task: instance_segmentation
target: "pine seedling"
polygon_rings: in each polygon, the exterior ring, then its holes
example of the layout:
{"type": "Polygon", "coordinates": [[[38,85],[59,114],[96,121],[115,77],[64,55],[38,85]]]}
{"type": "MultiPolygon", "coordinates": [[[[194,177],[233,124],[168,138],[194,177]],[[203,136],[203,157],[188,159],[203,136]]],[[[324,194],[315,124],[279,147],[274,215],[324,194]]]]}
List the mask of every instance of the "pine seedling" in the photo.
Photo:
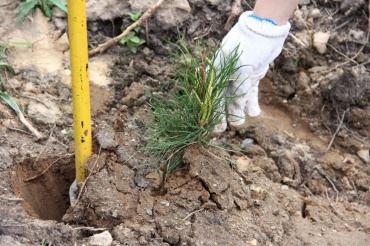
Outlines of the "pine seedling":
{"type": "Polygon", "coordinates": [[[182,159],[185,149],[192,144],[196,144],[207,145],[211,138],[213,129],[220,121],[224,113],[224,108],[228,104],[229,98],[225,98],[224,93],[238,68],[237,63],[239,56],[236,49],[226,56],[220,50],[209,56],[202,54],[198,57],[194,51],[184,45],[181,45],[177,68],[178,74],[175,87],[169,94],[167,98],[156,98],[152,99],[151,104],[154,116],[154,120],[149,129],[149,135],[147,149],[165,161],[164,179],[182,163],[182,159]]]}

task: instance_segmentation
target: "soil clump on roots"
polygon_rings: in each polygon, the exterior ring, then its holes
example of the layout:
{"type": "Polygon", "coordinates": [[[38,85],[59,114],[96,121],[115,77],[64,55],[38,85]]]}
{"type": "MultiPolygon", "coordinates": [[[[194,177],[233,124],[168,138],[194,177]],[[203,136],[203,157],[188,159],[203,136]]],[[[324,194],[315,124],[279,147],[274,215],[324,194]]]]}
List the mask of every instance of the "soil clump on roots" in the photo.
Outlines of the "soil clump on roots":
{"type": "MultiPolygon", "coordinates": [[[[0,8],[0,32],[4,40],[33,42],[33,46],[11,49],[8,54],[8,60],[15,69],[15,75],[6,79],[5,88],[15,98],[29,120],[47,138],[36,141],[23,127],[13,112],[0,102],[0,245],[36,245],[48,243],[54,245],[93,245],[100,238],[112,245],[309,245],[370,245],[370,172],[369,157],[370,139],[369,58],[367,4],[363,1],[302,1],[292,20],[292,33],[288,38],[283,53],[274,63],[260,87],[260,98],[263,114],[257,119],[248,118],[245,128],[239,131],[230,130],[220,137],[212,140],[210,148],[192,144],[185,150],[183,165],[168,177],[163,195],[156,192],[161,183],[160,161],[143,150],[148,140],[147,127],[153,117],[148,103],[151,95],[164,96],[177,85],[173,81],[176,73],[172,55],[173,49],[171,43],[178,40],[178,30],[190,40],[203,39],[206,46],[215,47],[225,33],[224,28],[233,1],[179,0],[164,6],[139,34],[147,42],[133,55],[127,47],[117,45],[104,54],[91,58],[89,66],[92,89],[92,104],[95,154],[89,162],[90,175],[76,205],[69,206],[67,191],[74,178],[73,163],[71,92],[69,82],[68,42],[65,15],[57,12],[50,22],[37,10],[31,20],[15,24],[17,1],[0,8]],[[317,32],[331,32],[325,51],[315,49],[314,37],[317,32]]],[[[93,47],[119,32],[121,25],[127,26],[131,22],[125,15],[136,9],[147,9],[147,1],[128,1],[108,0],[102,8],[99,1],[89,0],[88,4],[89,32],[90,43],[93,47]]],[[[243,10],[250,9],[254,1],[242,1],[243,10]]]]}

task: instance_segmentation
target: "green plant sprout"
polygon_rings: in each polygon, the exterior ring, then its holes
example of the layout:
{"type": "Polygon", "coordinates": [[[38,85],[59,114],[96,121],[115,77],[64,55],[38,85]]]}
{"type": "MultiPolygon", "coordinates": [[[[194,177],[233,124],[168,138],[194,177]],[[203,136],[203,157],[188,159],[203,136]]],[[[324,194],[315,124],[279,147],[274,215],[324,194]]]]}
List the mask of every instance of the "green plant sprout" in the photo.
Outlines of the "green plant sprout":
{"type": "Polygon", "coordinates": [[[7,73],[8,72],[12,74],[14,74],[14,70],[12,66],[8,63],[7,59],[7,55],[6,53],[9,48],[17,46],[30,46],[31,44],[27,42],[17,42],[15,43],[0,43],[0,99],[3,101],[18,114],[21,111],[19,107],[13,98],[5,91],[4,86],[5,80],[3,74],[7,73]]]}
{"type": "Polygon", "coordinates": [[[154,119],[148,130],[148,138],[147,149],[152,153],[161,158],[164,158],[165,164],[164,179],[182,163],[182,159],[185,149],[192,144],[198,144],[207,145],[211,138],[213,129],[219,122],[224,113],[224,107],[229,103],[230,98],[224,98],[224,92],[232,79],[232,75],[237,71],[237,61],[239,57],[237,49],[225,56],[219,51],[209,56],[201,55],[201,57],[196,56],[194,51],[185,46],[181,44],[178,68],[177,84],[167,98],[153,98],[151,104],[153,111],[154,119]]]}
{"type": "MultiPolygon", "coordinates": [[[[146,41],[139,36],[141,29],[140,27],[136,27],[133,31],[130,32],[124,37],[120,40],[120,44],[125,45],[127,46],[132,53],[137,53],[138,47],[144,44],[145,42],[146,41]]],[[[141,13],[139,12],[132,12],[128,14],[130,18],[131,21],[136,22],[141,17],[141,13]]]]}
{"type": "Polygon", "coordinates": [[[49,246],[50,244],[46,239],[42,239],[41,243],[40,241],[40,246],[49,246]]]}
{"type": "Polygon", "coordinates": [[[67,13],[67,8],[65,4],[60,0],[23,0],[23,2],[19,5],[17,17],[17,21],[20,21],[37,8],[40,8],[46,17],[51,18],[53,13],[52,14],[52,9],[54,6],[67,13]]]}

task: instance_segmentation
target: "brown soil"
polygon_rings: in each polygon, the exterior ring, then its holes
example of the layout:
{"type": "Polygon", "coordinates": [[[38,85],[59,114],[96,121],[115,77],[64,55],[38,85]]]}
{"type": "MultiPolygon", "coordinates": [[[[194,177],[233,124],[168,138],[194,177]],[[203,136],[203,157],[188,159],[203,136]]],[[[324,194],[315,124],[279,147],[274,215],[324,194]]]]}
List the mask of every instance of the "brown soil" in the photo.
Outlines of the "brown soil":
{"type": "Polygon", "coordinates": [[[13,189],[18,196],[24,199],[22,204],[29,214],[40,219],[61,221],[62,218],[69,206],[69,194],[68,196],[69,187],[73,181],[75,176],[73,163],[71,158],[66,157],[61,159],[58,157],[50,158],[41,160],[29,159],[17,165],[11,176],[13,189]]]}
{"type": "MultiPolygon", "coordinates": [[[[158,167],[162,162],[142,150],[147,138],[146,127],[152,116],[147,101],[152,94],[165,94],[172,88],[175,69],[171,55],[174,50],[170,42],[176,41],[178,30],[183,31],[191,41],[203,37],[207,46],[216,46],[224,34],[223,28],[231,1],[223,1],[216,6],[207,0],[188,0],[193,11],[187,22],[181,22],[176,28],[163,30],[156,20],[148,23],[148,42],[134,55],[125,47],[115,46],[106,54],[91,59],[90,70],[95,154],[102,147],[99,155],[94,155],[89,162],[90,175],[78,204],[69,208],[68,189],[74,178],[73,161],[69,154],[73,152],[71,96],[69,81],[68,43],[64,32],[65,18],[60,13],[49,23],[38,10],[31,20],[15,24],[16,2],[0,8],[0,33],[3,41],[34,41],[33,47],[12,49],[8,56],[17,73],[4,84],[7,91],[16,98],[29,120],[48,138],[36,141],[19,122],[15,114],[0,103],[0,245],[39,245],[43,240],[53,245],[89,245],[89,236],[107,230],[113,237],[113,245],[324,245],[370,245],[370,167],[365,154],[370,149],[369,48],[366,34],[368,19],[363,10],[367,8],[365,1],[304,1],[292,20],[294,37],[289,36],[283,52],[261,84],[260,97],[263,114],[258,118],[249,118],[244,128],[238,131],[229,130],[220,137],[212,140],[212,147],[192,146],[186,150],[183,166],[169,177],[165,185],[165,193],[157,193],[162,174],[158,167]],[[310,45],[304,48],[297,38],[310,44],[313,32],[332,30],[329,42],[337,51],[329,47],[325,54],[320,54],[310,45]],[[47,108],[52,120],[28,110],[36,104],[47,108]],[[242,146],[245,139],[252,143],[242,146]],[[331,149],[327,148],[335,135],[331,149]],[[356,61],[349,60],[342,53],[356,61]]],[[[118,31],[120,23],[128,24],[128,19],[116,18],[116,9],[112,21],[96,19],[89,22],[89,35],[91,44],[99,43],[118,31]]],[[[245,10],[254,1],[242,1],[245,10]]],[[[103,16],[109,16],[108,6],[103,16]]]]}

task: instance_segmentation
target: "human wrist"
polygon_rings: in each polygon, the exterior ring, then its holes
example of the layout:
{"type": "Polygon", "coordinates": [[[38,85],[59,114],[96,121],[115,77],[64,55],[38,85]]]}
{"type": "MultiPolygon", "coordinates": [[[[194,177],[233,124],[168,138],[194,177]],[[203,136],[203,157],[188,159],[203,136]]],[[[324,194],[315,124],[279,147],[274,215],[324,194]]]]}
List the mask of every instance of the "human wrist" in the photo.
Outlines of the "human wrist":
{"type": "Polygon", "coordinates": [[[284,25],[288,22],[294,11],[297,7],[298,3],[298,0],[257,0],[255,5],[253,11],[256,15],[261,17],[271,19],[279,25],[284,25]]]}

